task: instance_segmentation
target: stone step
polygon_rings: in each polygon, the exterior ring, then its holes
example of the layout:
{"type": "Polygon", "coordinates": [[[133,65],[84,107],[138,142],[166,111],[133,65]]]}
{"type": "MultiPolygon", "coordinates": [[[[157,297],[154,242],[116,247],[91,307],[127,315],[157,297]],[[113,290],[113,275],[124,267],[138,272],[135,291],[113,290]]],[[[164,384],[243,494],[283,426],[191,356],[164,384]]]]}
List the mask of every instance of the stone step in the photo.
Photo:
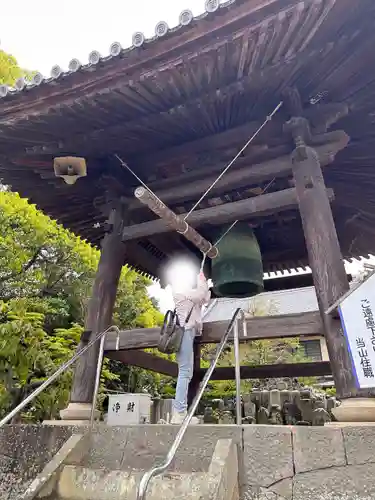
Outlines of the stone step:
{"type": "MultiPolygon", "coordinates": [[[[146,471],[156,465],[160,465],[165,459],[179,428],[171,425],[139,425],[123,427],[110,427],[98,423],[90,433],[88,426],[29,425],[15,426],[6,426],[0,429],[0,500],[32,500],[48,478],[53,475],[64,466],[73,466],[96,470],[146,471]]],[[[209,469],[216,444],[220,440],[231,439],[236,447],[241,448],[243,431],[241,427],[230,425],[223,426],[215,425],[191,425],[187,430],[174,459],[168,469],[168,473],[204,473],[209,469]]]]}
{"type": "MultiPolygon", "coordinates": [[[[73,452],[69,452],[65,458],[57,461],[54,472],[44,470],[35,481],[28,494],[24,498],[28,500],[34,499],[55,500],[104,500],[136,500],[138,487],[143,471],[133,467],[127,470],[113,469],[107,467],[95,468],[90,468],[79,465],[69,465],[65,463],[79,458],[79,445],[73,452]]],[[[207,470],[198,472],[168,472],[151,480],[147,492],[147,500],[166,499],[229,500],[238,500],[238,468],[237,445],[230,439],[222,439],[217,441],[207,470]]]]}
{"type": "MultiPolygon", "coordinates": [[[[65,464],[95,469],[104,468],[111,470],[147,470],[162,463],[166,457],[179,429],[179,426],[165,425],[133,425],[135,426],[117,427],[98,426],[94,431],[89,442],[86,438],[76,448],[75,452],[70,455],[65,464]]],[[[169,472],[191,473],[208,471],[217,442],[224,439],[231,439],[239,446],[241,442],[242,430],[235,426],[199,425],[189,427],[177,452],[175,458],[168,469],[169,472]]]]}
{"type": "MultiPolygon", "coordinates": [[[[137,488],[143,472],[139,471],[110,471],[103,469],[89,469],[71,466],[64,466],[54,491],[54,500],[90,500],[94,498],[98,500],[136,500],[137,488]]],[[[168,499],[181,499],[208,498],[208,485],[213,486],[211,477],[206,473],[195,473],[189,474],[172,473],[152,479],[147,490],[147,500],[168,499]]],[[[36,498],[43,499],[43,493],[36,498]]]]}
{"type": "MultiPolygon", "coordinates": [[[[165,476],[171,478],[189,476],[193,482],[202,474],[208,474],[211,465],[217,463],[221,471],[224,462],[213,459],[218,441],[229,440],[237,447],[239,459],[239,482],[243,500],[325,500],[375,500],[375,427],[353,425],[342,427],[308,427],[247,425],[241,426],[190,426],[174,459],[165,476]]],[[[45,500],[56,500],[59,474],[67,467],[82,471],[122,471],[139,480],[140,472],[163,462],[178,430],[175,426],[140,426],[106,430],[101,425],[94,428],[92,436],[81,427],[22,425],[9,425],[0,429],[0,500],[33,500],[43,492],[45,500]]],[[[228,459],[225,463],[237,466],[237,459],[233,461],[228,459]]],[[[83,500],[81,496],[69,500],[83,500]]]]}

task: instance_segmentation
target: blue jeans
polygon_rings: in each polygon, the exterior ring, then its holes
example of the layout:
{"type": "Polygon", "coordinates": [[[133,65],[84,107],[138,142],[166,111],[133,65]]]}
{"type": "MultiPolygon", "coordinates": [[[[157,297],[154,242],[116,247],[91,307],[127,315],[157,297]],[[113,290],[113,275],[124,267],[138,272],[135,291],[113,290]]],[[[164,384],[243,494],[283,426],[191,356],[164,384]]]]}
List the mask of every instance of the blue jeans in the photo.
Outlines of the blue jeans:
{"type": "Polygon", "coordinates": [[[178,412],[185,412],[187,409],[187,397],[189,384],[193,375],[194,363],[194,356],[193,352],[194,340],[196,333],[195,328],[191,328],[185,330],[181,346],[179,352],[177,353],[178,371],[178,375],[175,398],[173,405],[173,408],[178,412]]]}

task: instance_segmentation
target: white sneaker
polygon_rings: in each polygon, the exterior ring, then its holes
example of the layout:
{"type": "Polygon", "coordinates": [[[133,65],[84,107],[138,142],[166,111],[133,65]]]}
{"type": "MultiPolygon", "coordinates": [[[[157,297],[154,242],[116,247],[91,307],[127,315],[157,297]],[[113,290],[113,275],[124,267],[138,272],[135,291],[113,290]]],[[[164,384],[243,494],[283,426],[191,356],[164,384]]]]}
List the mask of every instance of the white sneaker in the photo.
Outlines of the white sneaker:
{"type": "MultiPolygon", "coordinates": [[[[178,412],[174,410],[173,411],[171,421],[170,423],[173,425],[182,425],[183,422],[187,414],[187,412],[178,412]]],[[[195,425],[199,424],[199,419],[196,417],[192,417],[191,422],[190,420],[190,425],[195,425]]]]}
{"type": "Polygon", "coordinates": [[[193,416],[190,422],[190,425],[196,425],[200,424],[200,420],[197,417],[193,416]]]}
{"type": "Polygon", "coordinates": [[[158,419],[160,420],[156,423],[159,425],[167,425],[168,423],[167,421],[163,419],[158,419]]]}

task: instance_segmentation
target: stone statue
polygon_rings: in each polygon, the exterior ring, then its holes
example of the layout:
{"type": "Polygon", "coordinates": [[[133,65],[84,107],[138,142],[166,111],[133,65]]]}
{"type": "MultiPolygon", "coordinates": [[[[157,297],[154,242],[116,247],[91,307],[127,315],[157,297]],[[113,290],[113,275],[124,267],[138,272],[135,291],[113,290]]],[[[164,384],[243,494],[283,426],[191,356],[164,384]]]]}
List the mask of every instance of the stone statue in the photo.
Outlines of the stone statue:
{"type": "Polygon", "coordinates": [[[330,422],[331,418],[328,412],[323,408],[317,408],[313,411],[312,424],[314,426],[324,426],[326,422],[330,422]]]}
{"type": "Polygon", "coordinates": [[[229,425],[234,424],[234,419],[232,413],[229,411],[224,411],[223,414],[221,423],[224,425],[229,425]]]}
{"type": "Polygon", "coordinates": [[[283,418],[281,408],[279,405],[273,405],[272,404],[270,413],[269,422],[272,425],[283,425],[283,418]]]}
{"type": "Polygon", "coordinates": [[[283,406],[282,411],[283,419],[286,425],[296,425],[297,422],[302,420],[302,417],[301,412],[296,404],[291,401],[286,401],[283,406]]]}
{"type": "Polygon", "coordinates": [[[243,404],[244,418],[247,419],[254,421],[256,414],[256,407],[255,403],[251,401],[251,396],[252,395],[248,394],[243,396],[243,404]]]}
{"type": "Polygon", "coordinates": [[[266,425],[269,424],[269,412],[267,408],[261,407],[260,407],[257,414],[257,423],[260,424],[266,425]]]}
{"type": "MultiPolygon", "coordinates": [[[[331,410],[340,404],[334,397],[327,397],[325,392],[316,388],[304,387],[298,380],[281,378],[279,379],[262,381],[250,393],[242,395],[242,423],[247,424],[257,423],[261,424],[284,425],[316,425],[320,426],[330,421],[336,421],[331,410]]],[[[235,399],[231,396],[220,399],[215,399],[206,407],[207,403],[202,402],[198,409],[198,413],[204,414],[204,423],[215,424],[219,422],[227,424],[234,422],[236,409],[235,399]]]]}
{"type": "Polygon", "coordinates": [[[225,409],[225,404],[223,399],[213,399],[212,401],[212,405],[213,409],[221,411],[224,411],[225,409]]]}
{"type": "Polygon", "coordinates": [[[205,410],[203,420],[205,424],[218,424],[218,419],[216,415],[214,414],[213,409],[212,407],[206,407],[205,410]]]}

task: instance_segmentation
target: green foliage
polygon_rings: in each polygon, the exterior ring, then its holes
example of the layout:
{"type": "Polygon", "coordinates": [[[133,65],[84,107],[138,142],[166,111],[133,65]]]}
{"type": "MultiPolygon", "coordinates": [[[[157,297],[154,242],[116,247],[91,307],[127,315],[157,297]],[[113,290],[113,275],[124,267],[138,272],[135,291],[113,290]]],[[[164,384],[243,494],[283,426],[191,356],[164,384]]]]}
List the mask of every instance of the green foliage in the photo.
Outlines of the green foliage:
{"type": "Polygon", "coordinates": [[[14,86],[15,81],[19,78],[23,77],[27,79],[31,79],[32,73],[21,68],[19,66],[15,57],[7,53],[0,49],[0,84],[5,84],[9,86],[14,86]]]}
{"type": "Polygon", "coordinates": [[[334,387],[330,388],[325,389],[325,391],[327,395],[327,397],[336,397],[337,393],[336,392],[336,388],[334,387]]]}
{"type": "Polygon", "coordinates": [[[0,193],[0,225],[2,229],[0,239],[0,299],[6,300],[25,297],[32,298],[55,297],[65,297],[73,308],[82,307],[84,299],[88,294],[99,258],[98,252],[40,212],[17,194],[4,191],[0,193]]]}
{"type": "MultiPolygon", "coordinates": [[[[17,194],[2,189],[0,196],[0,414],[4,414],[14,407],[47,378],[64,362],[72,357],[80,338],[85,311],[99,259],[99,252],[40,212],[17,194]]],[[[120,278],[118,298],[115,310],[114,321],[123,328],[155,326],[163,317],[155,308],[146,291],[148,281],[125,267],[120,278]]],[[[21,418],[35,420],[55,418],[61,408],[66,407],[73,373],[69,370],[49,389],[42,394],[21,418]]],[[[129,378],[129,369],[121,364],[106,362],[102,372],[103,385],[123,390],[129,378]]],[[[133,370],[134,386],[149,385],[152,389],[160,383],[159,379],[141,370],[133,370]]]]}
{"type": "Polygon", "coordinates": [[[151,298],[144,293],[146,286],[150,284],[149,280],[124,267],[118,289],[118,298],[114,315],[114,319],[117,324],[131,328],[143,327],[150,328],[162,324],[163,319],[163,315],[155,308],[151,298]]]}
{"type": "MultiPolygon", "coordinates": [[[[5,413],[24,399],[56,370],[60,365],[71,357],[73,351],[79,340],[82,328],[75,324],[69,329],[55,329],[52,335],[45,330],[49,318],[54,322],[60,314],[58,302],[39,299],[30,300],[23,298],[0,302],[0,370],[1,377],[0,394],[0,412],[5,413]]],[[[67,371],[59,380],[56,385],[36,399],[32,407],[26,416],[30,419],[52,418],[58,410],[62,408],[67,401],[72,373],[67,371]]]]}

